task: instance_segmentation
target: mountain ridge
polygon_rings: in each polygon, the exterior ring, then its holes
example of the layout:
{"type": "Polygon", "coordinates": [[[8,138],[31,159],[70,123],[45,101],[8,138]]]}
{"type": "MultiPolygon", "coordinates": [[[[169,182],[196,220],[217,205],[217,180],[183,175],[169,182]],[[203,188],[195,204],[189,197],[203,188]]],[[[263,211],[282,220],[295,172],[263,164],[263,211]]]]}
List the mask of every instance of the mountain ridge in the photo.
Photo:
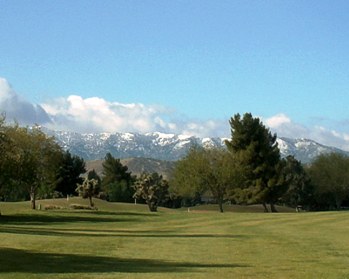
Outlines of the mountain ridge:
{"type": "MultiPolygon", "coordinates": [[[[68,150],[73,154],[81,157],[86,160],[94,160],[103,159],[107,153],[111,153],[114,157],[122,159],[131,158],[137,158],[141,157],[165,161],[176,161],[184,157],[192,146],[212,147],[221,147],[225,146],[225,140],[229,139],[216,137],[208,138],[202,138],[191,136],[162,133],[158,132],[142,134],[140,133],[89,133],[83,134],[75,132],[59,131],[55,131],[47,129],[42,129],[46,134],[55,138],[57,142],[63,149],[68,150]]],[[[309,139],[295,139],[279,137],[277,141],[282,157],[292,155],[303,163],[309,163],[321,154],[331,153],[334,152],[349,155],[349,152],[344,151],[334,147],[326,146],[309,139]]]]}

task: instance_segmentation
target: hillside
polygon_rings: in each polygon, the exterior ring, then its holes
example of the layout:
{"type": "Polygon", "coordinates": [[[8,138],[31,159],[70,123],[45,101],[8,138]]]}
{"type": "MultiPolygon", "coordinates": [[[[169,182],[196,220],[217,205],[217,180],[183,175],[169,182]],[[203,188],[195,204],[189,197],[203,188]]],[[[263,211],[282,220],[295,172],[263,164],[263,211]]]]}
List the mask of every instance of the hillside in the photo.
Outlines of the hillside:
{"type": "MultiPolygon", "coordinates": [[[[120,160],[122,164],[127,166],[129,170],[132,174],[137,175],[141,174],[142,172],[146,172],[151,173],[156,172],[162,175],[165,179],[169,178],[171,172],[174,168],[175,163],[170,161],[165,161],[148,158],[129,158],[125,159],[120,160]]],[[[92,160],[90,161],[86,161],[86,165],[87,171],[94,169],[101,177],[103,169],[102,165],[104,160],[92,160]]]]}

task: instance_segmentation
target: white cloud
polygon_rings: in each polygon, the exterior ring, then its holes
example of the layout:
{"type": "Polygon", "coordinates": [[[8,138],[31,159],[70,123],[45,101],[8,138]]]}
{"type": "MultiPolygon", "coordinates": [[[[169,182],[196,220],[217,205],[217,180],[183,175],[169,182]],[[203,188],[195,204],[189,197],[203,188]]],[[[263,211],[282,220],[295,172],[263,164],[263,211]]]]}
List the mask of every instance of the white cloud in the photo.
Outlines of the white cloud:
{"type": "Polygon", "coordinates": [[[76,95],[71,95],[65,99],[61,98],[52,101],[41,105],[53,120],[50,128],[83,132],[135,132],[144,133],[157,131],[161,132],[193,135],[202,137],[213,136],[223,136],[222,132],[224,125],[229,132],[228,121],[223,124],[223,121],[194,121],[190,120],[186,121],[180,120],[175,121],[169,120],[174,114],[172,110],[158,105],[146,105],[138,103],[124,104],[116,102],[109,102],[101,98],[94,97],[85,99],[76,95]]]}
{"type": "Polygon", "coordinates": [[[2,102],[6,101],[11,98],[15,95],[13,90],[12,89],[10,85],[7,81],[6,79],[0,77],[0,99],[2,102]]]}
{"type": "Polygon", "coordinates": [[[190,136],[207,137],[228,137],[230,129],[228,119],[227,121],[219,120],[210,120],[202,121],[196,120],[198,121],[192,121],[184,122],[180,124],[179,130],[181,134],[190,136]]]}
{"type": "Polygon", "coordinates": [[[73,130],[83,132],[148,132],[161,126],[165,125],[165,121],[162,120],[159,112],[151,106],[147,107],[142,104],[123,104],[115,102],[109,102],[101,98],[96,97],[83,99],[81,96],[72,95],[65,99],[61,98],[42,105],[45,110],[51,115],[54,120],[54,125],[62,129],[73,130]]]}
{"type": "Polygon", "coordinates": [[[271,128],[276,128],[281,126],[287,124],[291,123],[291,119],[289,117],[282,113],[280,113],[265,120],[265,124],[271,128]]]}
{"type": "Polygon", "coordinates": [[[99,97],[86,98],[76,95],[71,95],[65,98],[57,98],[40,105],[34,105],[22,99],[12,88],[6,79],[0,78],[0,110],[5,113],[8,121],[15,120],[24,125],[42,124],[52,129],[73,131],[85,133],[96,132],[135,132],[144,133],[157,131],[159,132],[192,135],[201,137],[216,136],[225,136],[229,133],[228,121],[218,121],[185,120],[181,119],[171,120],[177,115],[172,109],[157,105],[147,105],[139,103],[133,103],[125,104],[117,102],[111,102],[99,97]]]}
{"type": "Polygon", "coordinates": [[[277,135],[281,137],[298,138],[306,138],[311,139],[317,142],[322,144],[336,147],[344,150],[349,151],[349,135],[326,127],[321,126],[317,126],[307,127],[298,123],[293,122],[289,117],[284,114],[278,114],[265,120],[265,124],[272,130],[270,131],[277,133],[277,135]]]}
{"type": "Polygon", "coordinates": [[[40,105],[34,105],[23,99],[14,91],[6,79],[0,77],[0,112],[5,113],[7,121],[11,121],[15,120],[22,124],[26,125],[39,124],[45,124],[50,122],[50,118],[44,110],[40,105]]]}

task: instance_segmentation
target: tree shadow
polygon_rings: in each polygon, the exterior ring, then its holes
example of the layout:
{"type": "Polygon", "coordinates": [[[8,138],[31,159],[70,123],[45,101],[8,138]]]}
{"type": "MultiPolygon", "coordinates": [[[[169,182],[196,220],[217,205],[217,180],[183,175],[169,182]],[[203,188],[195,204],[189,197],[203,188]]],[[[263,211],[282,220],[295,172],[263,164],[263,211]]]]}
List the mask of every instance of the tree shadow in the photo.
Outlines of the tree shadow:
{"type": "Polygon", "coordinates": [[[127,259],[116,257],[109,257],[82,255],[45,253],[35,252],[9,248],[0,248],[0,273],[19,272],[30,273],[34,274],[39,273],[89,273],[118,272],[123,273],[158,273],[181,272],[200,272],[200,269],[215,268],[229,268],[248,267],[247,265],[235,264],[212,264],[185,262],[175,262],[159,260],[143,259],[127,259]]]}
{"type": "Polygon", "coordinates": [[[34,225],[39,225],[53,223],[83,222],[91,222],[95,223],[108,222],[130,222],[134,221],[141,222],[142,219],[140,215],[138,219],[136,214],[135,216],[129,215],[128,219],[126,214],[121,216],[120,214],[120,218],[107,214],[110,216],[94,213],[93,215],[90,213],[82,215],[82,214],[77,215],[73,214],[69,215],[59,214],[56,215],[52,214],[28,214],[6,215],[2,215],[0,218],[0,224],[34,225]]]}
{"type": "Polygon", "coordinates": [[[97,215],[116,216],[145,216],[158,217],[160,216],[156,213],[144,212],[135,212],[121,211],[117,212],[105,211],[86,211],[84,213],[93,215],[97,215]]]}
{"type": "Polygon", "coordinates": [[[111,230],[101,229],[102,230],[94,229],[63,228],[45,228],[29,227],[7,226],[0,226],[0,232],[5,233],[17,234],[40,235],[46,236],[89,237],[114,237],[137,238],[222,238],[237,239],[246,238],[249,237],[245,235],[229,234],[203,234],[177,233],[174,231],[143,230],[135,230],[115,229],[111,230]]]}

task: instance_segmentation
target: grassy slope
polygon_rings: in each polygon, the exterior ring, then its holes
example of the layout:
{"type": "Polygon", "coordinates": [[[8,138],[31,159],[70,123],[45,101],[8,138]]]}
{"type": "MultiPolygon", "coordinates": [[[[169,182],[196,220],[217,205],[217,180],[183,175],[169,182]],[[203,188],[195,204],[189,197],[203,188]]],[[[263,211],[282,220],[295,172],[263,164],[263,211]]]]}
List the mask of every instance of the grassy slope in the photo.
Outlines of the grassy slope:
{"type": "MultiPolygon", "coordinates": [[[[101,201],[96,201],[99,211],[31,211],[28,203],[0,203],[0,208],[3,214],[0,218],[0,278],[7,278],[349,278],[349,233],[349,212],[341,212],[272,214],[254,213],[230,213],[220,214],[214,211],[195,211],[187,212],[163,209],[154,214],[147,212],[145,205],[113,204],[101,201]]],[[[40,201],[41,204],[56,204],[62,206],[69,205],[65,199],[54,201],[40,201]]],[[[68,203],[85,203],[78,199],[73,199],[68,203]]]]}

